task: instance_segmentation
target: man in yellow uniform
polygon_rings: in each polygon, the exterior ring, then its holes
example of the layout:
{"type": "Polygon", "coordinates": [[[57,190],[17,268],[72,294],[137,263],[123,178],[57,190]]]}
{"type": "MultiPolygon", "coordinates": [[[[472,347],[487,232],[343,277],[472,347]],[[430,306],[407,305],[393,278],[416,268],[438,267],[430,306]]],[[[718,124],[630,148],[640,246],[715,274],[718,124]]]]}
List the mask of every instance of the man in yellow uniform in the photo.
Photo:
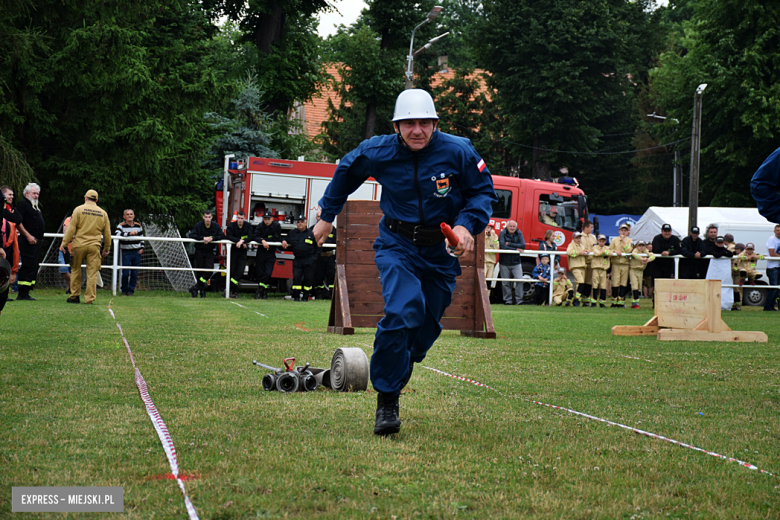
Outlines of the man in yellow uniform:
{"type": "MultiPolygon", "coordinates": [[[[74,210],[69,227],[64,236],[61,244],[68,244],[73,240],[72,256],[71,293],[67,303],[80,303],[80,295],[82,282],[81,267],[82,262],[86,261],[87,282],[85,293],[85,304],[92,304],[96,297],[96,284],[102,258],[108,255],[111,244],[111,230],[108,216],[106,212],[97,206],[98,195],[96,191],[89,189],[85,195],[85,203],[74,210]],[[101,237],[103,241],[103,249],[101,257],[101,237]]],[[[64,252],[63,245],[59,248],[64,252]]]]}
{"type": "Polygon", "coordinates": [[[608,238],[604,235],[600,234],[597,240],[597,244],[593,246],[591,250],[593,254],[591,258],[592,276],[592,285],[594,298],[593,307],[597,305],[596,299],[598,304],[602,308],[606,307],[607,291],[606,292],[607,280],[607,271],[611,265],[611,252],[606,242],[608,238]]]}
{"type": "Polygon", "coordinates": [[[628,290],[628,283],[630,254],[633,249],[633,243],[632,239],[628,237],[630,231],[628,225],[624,223],[619,227],[619,237],[614,238],[610,244],[610,248],[613,256],[611,260],[612,272],[611,276],[612,288],[612,307],[620,307],[625,308],[625,297],[628,290]]]}
{"type": "MultiPolygon", "coordinates": [[[[594,285],[592,280],[593,276],[592,257],[587,255],[586,260],[586,265],[585,280],[581,289],[578,289],[582,295],[582,307],[597,306],[598,293],[592,293],[594,285]]],[[[593,232],[593,223],[588,219],[583,222],[581,242],[583,248],[587,251],[593,252],[593,248],[597,245],[597,239],[593,232]]]]}
{"type": "Polygon", "coordinates": [[[567,249],[567,254],[569,258],[569,267],[576,283],[573,302],[574,307],[579,307],[581,298],[580,287],[585,282],[586,262],[587,255],[591,252],[584,249],[581,243],[581,232],[573,232],[572,240],[567,249]]]}
{"type": "MultiPolygon", "coordinates": [[[[500,248],[498,237],[492,224],[488,224],[485,230],[485,249],[496,250],[500,248]]],[[[485,274],[486,278],[492,278],[497,260],[497,253],[487,253],[486,251],[484,260],[485,268],[485,274]]],[[[488,281],[488,287],[490,284],[488,281]]]]}
{"type": "Polygon", "coordinates": [[[632,255],[629,259],[629,275],[632,292],[632,309],[639,309],[639,299],[641,291],[643,276],[644,271],[649,263],[655,261],[655,255],[647,249],[647,245],[645,241],[639,240],[634,249],[632,255]]]}

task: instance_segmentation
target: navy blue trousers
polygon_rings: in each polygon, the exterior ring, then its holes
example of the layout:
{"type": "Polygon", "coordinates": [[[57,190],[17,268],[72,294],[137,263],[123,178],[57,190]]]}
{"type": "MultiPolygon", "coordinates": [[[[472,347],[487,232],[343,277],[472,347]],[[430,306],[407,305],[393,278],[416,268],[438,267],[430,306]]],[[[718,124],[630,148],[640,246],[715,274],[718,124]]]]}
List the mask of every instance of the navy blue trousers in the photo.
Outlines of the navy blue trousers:
{"type": "Polygon", "coordinates": [[[378,322],[370,368],[371,383],[378,393],[399,394],[403,380],[409,369],[410,361],[421,362],[442,331],[440,321],[446,309],[451,303],[457,277],[461,272],[458,260],[447,253],[444,243],[433,246],[416,246],[410,241],[390,231],[382,220],[379,226],[379,236],[374,244],[376,266],[379,270],[383,294],[385,316],[378,322]]]}

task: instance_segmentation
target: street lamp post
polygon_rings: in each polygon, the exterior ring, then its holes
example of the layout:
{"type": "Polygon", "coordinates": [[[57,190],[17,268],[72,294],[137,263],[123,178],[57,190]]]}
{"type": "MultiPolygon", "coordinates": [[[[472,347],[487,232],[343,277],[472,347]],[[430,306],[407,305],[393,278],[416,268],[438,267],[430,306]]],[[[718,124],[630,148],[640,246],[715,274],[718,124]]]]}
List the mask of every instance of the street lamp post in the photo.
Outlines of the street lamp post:
{"type": "Polygon", "coordinates": [[[413,77],[413,66],[414,52],[413,48],[414,44],[414,37],[416,30],[423,26],[425,24],[435,19],[444,8],[441,6],[434,6],[427,16],[427,19],[414,28],[411,38],[409,53],[407,57],[407,68],[405,84],[405,89],[412,89],[413,85],[412,81],[413,77]]]}
{"type": "Polygon", "coordinates": [[[702,94],[708,84],[700,84],[697,89],[694,96],[693,120],[692,131],[690,173],[689,196],[689,230],[693,227],[697,226],[698,200],[699,190],[699,173],[701,118],[702,94]]]}
{"type": "MultiPolygon", "coordinates": [[[[679,150],[675,147],[674,155],[673,176],[673,207],[682,207],[682,175],[680,161],[679,150]]],[[[647,114],[648,117],[665,121],[668,117],[656,115],[655,111],[651,114],[647,114]]],[[[670,119],[679,125],[679,120],[674,118],[670,119]]]]}
{"type": "Polygon", "coordinates": [[[224,159],[223,196],[222,221],[222,225],[223,229],[227,226],[228,203],[228,189],[230,177],[229,170],[229,164],[231,158],[235,157],[235,154],[226,154],[224,159]]]}

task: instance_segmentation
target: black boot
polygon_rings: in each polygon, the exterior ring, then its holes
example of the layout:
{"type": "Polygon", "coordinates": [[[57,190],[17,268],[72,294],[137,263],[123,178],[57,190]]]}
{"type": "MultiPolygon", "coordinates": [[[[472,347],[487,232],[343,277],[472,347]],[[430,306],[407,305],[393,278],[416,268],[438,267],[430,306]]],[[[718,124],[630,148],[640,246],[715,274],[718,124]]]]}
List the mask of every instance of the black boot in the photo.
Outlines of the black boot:
{"type": "Polygon", "coordinates": [[[35,301],[35,298],[30,297],[29,295],[30,287],[28,286],[19,286],[18,296],[17,296],[16,300],[19,301],[35,301]]]}
{"type": "Polygon", "coordinates": [[[254,295],[254,299],[256,300],[261,299],[263,290],[261,287],[258,287],[254,295]]]}
{"type": "Polygon", "coordinates": [[[268,292],[267,288],[262,288],[261,291],[261,299],[263,300],[267,300],[268,298],[268,292]]]}
{"type": "Polygon", "coordinates": [[[381,393],[378,393],[377,403],[376,418],[374,433],[378,435],[388,435],[398,433],[400,430],[401,422],[399,418],[399,396],[381,393]]]}
{"type": "Polygon", "coordinates": [[[190,295],[191,293],[192,298],[197,298],[198,294],[198,286],[196,285],[194,285],[189,288],[190,295]]]}

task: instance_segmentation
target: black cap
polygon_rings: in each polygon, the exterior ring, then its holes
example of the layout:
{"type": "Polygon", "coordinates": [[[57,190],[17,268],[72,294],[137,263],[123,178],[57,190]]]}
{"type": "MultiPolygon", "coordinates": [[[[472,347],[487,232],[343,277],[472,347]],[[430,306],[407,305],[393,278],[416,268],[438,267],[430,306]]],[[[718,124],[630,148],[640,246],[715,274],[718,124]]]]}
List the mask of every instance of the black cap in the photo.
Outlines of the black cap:
{"type": "Polygon", "coordinates": [[[299,215],[296,219],[296,221],[305,221],[308,219],[303,215],[299,215]]]}
{"type": "Polygon", "coordinates": [[[700,232],[699,228],[695,226],[691,228],[691,233],[694,234],[699,234],[700,232]]]}
{"type": "Polygon", "coordinates": [[[724,237],[720,236],[719,235],[716,239],[716,242],[720,243],[725,242],[725,241],[724,237]]]}
{"type": "Polygon", "coordinates": [[[663,224],[661,228],[662,231],[671,231],[672,229],[671,225],[669,224],[663,224]]]}
{"type": "Polygon", "coordinates": [[[272,211],[267,209],[263,215],[263,218],[274,218],[274,215],[272,211]]]}

